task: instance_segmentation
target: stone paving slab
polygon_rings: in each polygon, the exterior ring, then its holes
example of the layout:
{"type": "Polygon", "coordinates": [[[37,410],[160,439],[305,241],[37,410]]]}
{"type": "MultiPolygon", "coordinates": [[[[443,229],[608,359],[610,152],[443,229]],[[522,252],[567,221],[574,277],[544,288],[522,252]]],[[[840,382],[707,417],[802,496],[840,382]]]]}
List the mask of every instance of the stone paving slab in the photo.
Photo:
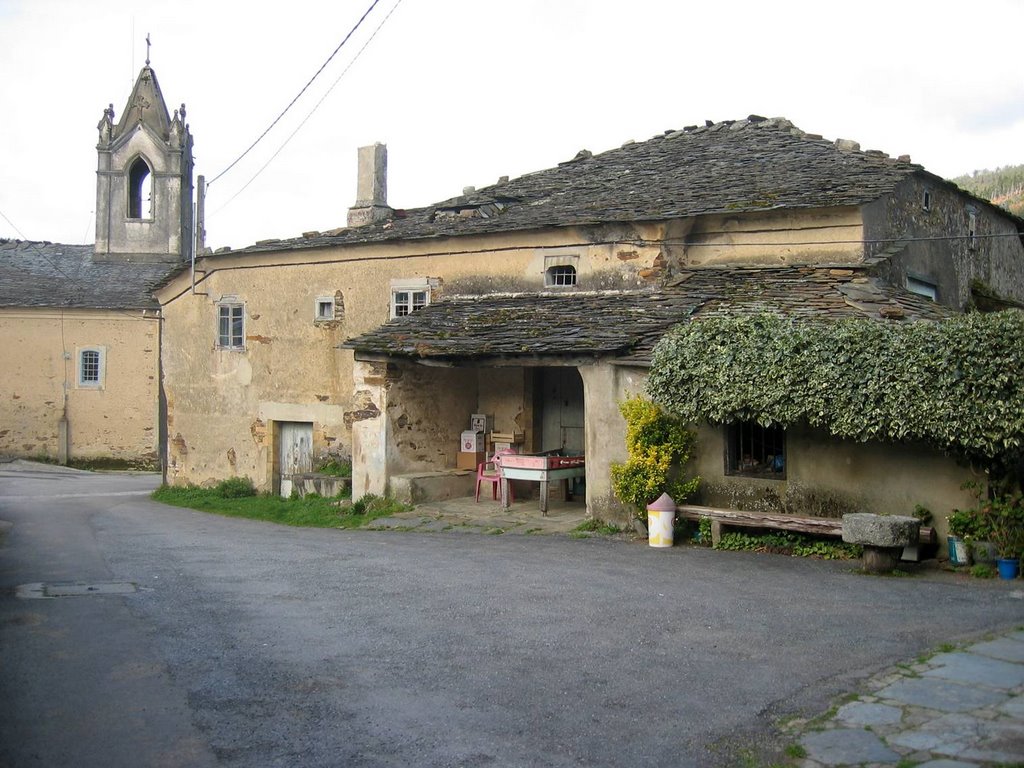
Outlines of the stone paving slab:
{"type": "Polygon", "coordinates": [[[903,711],[900,707],[884,704],[861,702],[852,702],[841,707],[836,714],[836,718],[846,723],[863,726],[869,726],[890,725],[899,723],[903,717],[903,711]]]}
{"type": "Polygon", "coordinates": [[[965,714],[948,714],[913,730],[898,733],[889,738],[889,742],[894,745],[953,757],[983,760],[989,762],[1008,762],[1014,760],[1016,755],[1024,755],[1024,736],[1021,732],[1018,724],[994,722],[965,714]],[[1014,741],[1019,742],[1015,748],[1014,741]]]}
{"type": "Polygon", "coordinates": [[[916,768],[1003,768],[1024,766],[1024,657],[1018,654],[1024,632],[1014,631],[885,672],[865,683],[866,693],[840,707],[823,722],[813,721],[825,730],[796,735],[808,756],[797,764],[805,768],[895,768],[899,765],[912,765],[916,768]]]}
{"type": "Polygon", "coordinates": [[[894,683],[878,692],[879,697],[901,703],[949,712],[963,712],[1003,703],[1007,698],[1006,694],[984,688],[960,684],[936,678],[908,678],[894,683]]]}
{"type": "Polygon", "coordinates": [[[1012,662],[1024,663],[1024,641],[1015,639],[1011,636],[972,645],[971,652],[1002,660],[1012,662]]]}
{"type": "Polygon", "coordinates": [[[1024,684],[1024,665],[1007,662],[974,653],[955,652],[938,654],[930,662],[936,666],[922,673],[926,676],[970,683],[978,683],[992,688],[1009,689],[1024,684]]]}
{"type": "Polygon", "coordinates": [[[810,759],[829,765],[858,765],[864,763],[877,763],[896,762],[901,756],[886,746],[879,737],[869,731],[858,729],[836,729],[809,734],[802,742],[810,759]]]}

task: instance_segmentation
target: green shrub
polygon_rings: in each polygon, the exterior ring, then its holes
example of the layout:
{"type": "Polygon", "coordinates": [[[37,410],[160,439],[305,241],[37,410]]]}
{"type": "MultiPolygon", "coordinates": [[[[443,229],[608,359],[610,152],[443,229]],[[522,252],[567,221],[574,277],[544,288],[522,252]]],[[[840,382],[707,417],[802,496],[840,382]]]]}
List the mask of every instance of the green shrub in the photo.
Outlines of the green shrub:
{"type": "Polygon", "coordinates": [[[720,550],[743,551],[782,554],[798,557],[807,557],[830,560],[858,559],[862,554],[862,547],[838,541],[821,539],[803,534],[788,532],[776,532],[757,534],[738,532],[728,532],[723,534],[719,543],[715,548],[720,550]]]}
{"type": "Polygon", "coordinates": [[[352,478],[352,467],[351,462],[345,460],[335,459],[330,459],[316,469],[318,473],[336,477],[352,478]]]}
{"type": "Polygon", "coordinates": [[[970,575],[977,578],[989,579],[993,578],[997,575],[997,571],[993,566],[985,564],[977,564],[970,568],[970,575]]]}
{"type": "Polygon", "coordinates": [[[688,480],[673,476],[673,469],[679,470],[689,459],[695,445],[695,435],[684,423],[666,414],[658,405],[638,395],[620,403],[619,409],[626,421],[626,446],[630,456],[625,463],[613,463],[611,469],[612,487],[617,498],[624,503],[632,506],[636,515],[642,517],[646,515],[646,505],[666,491],[679,504],[695,491],[699,483],[699,477],[688,480]]]}
{"type": "Polygon", "coordinates": [[[222,498],[228,499],[233,498],[240,498],[256,496],[257,492],[251,479],[247,477],[234,477],[223,480],[214,487],[215,493],[222,498]]]}
{"type": "Polygon", "coordinates": [[[352,504],[349,513],[353,515],[363,515],[377,517],[390,515],[400,512],[409,511],[412,507],[392,499],[374,494],[366,494],[352,504]]]}

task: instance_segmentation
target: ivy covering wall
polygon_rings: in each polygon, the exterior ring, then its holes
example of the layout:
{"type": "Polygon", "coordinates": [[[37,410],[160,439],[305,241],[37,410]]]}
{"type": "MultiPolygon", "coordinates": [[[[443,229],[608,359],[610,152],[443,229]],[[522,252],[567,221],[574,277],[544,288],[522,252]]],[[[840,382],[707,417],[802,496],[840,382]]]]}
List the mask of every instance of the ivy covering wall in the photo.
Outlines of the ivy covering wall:
{"type": "Polygon", "coordinates": [[[1004,474],[1019,463],[1024,452],[1024,312],[1008,311],[991,314],[972,313],[937,322],[883,322],[861,319],[826,321],[797,320],[770,315],[707,318],[678,325],[655,349],[647,387],[650,396],[672,414],[691,423],[755,420],[764,425],[805,423],[825,429],[834,436],[856,440],[915,441],[956,452],[1004,474]]]}

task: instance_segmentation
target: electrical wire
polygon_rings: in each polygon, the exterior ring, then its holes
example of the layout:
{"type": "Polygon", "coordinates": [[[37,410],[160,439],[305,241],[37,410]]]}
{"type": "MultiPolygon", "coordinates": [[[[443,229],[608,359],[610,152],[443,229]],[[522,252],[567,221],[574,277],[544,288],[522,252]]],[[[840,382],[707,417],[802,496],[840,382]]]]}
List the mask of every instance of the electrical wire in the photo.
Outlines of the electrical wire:
{"type": "Polygon", "coordinates": [[[274,127],[284,116],[319,76],[336,55],[358,29],[366,18],[379,2],[381,0],[373,0],[369,7],[341,42],[317,71],[285,108],[248,148],[226,168],[206,184],[211,185],[229,171],[249,153],[274,127]]]}
{"type": "Polygon", "coordinates": [[[15,224],[5,215],[1,209],[0,211],[0,215],[17,233],[21,238],[21,239],[26,241],[29,240],[25,236],[15,224]]]}
{"type": "Polygon", "coordinates": [[[359,58],[394,12],[403,0],[397,0],[391,9],[345,68],[326,91],[320,99],[275,152],[271,156],[239,190],[214,211],[208,214],[208,218],[214,216],[225,208],[250,186],[279,155],[319,108],[338,84],[359,58]]]}

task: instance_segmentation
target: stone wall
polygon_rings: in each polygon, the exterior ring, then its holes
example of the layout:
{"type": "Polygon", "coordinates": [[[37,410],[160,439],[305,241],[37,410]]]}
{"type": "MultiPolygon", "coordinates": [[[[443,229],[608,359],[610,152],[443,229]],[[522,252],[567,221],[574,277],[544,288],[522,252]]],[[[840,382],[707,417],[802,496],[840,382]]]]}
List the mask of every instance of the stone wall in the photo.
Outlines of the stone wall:
{"type": "Polygon", "coordinates": [[[906,285],[909,277],[937,285],[939,302],[957,309],[963,309],[970,301],[972,280],[979,280],[1003,297],[1024,301],[1024,249],[1013,222],[997,209],[967,196],[948,183],[930,176],[921,176],[905,180],[894,195],[864,207],[866,250],[869,255],[877,254],[895,244],[905,244],[902,250],[888,264],[888,277],[895,285],[906,285]],[[976,224],[976,239],[969,238],[970,215],[973,210],[976,224]]]}

